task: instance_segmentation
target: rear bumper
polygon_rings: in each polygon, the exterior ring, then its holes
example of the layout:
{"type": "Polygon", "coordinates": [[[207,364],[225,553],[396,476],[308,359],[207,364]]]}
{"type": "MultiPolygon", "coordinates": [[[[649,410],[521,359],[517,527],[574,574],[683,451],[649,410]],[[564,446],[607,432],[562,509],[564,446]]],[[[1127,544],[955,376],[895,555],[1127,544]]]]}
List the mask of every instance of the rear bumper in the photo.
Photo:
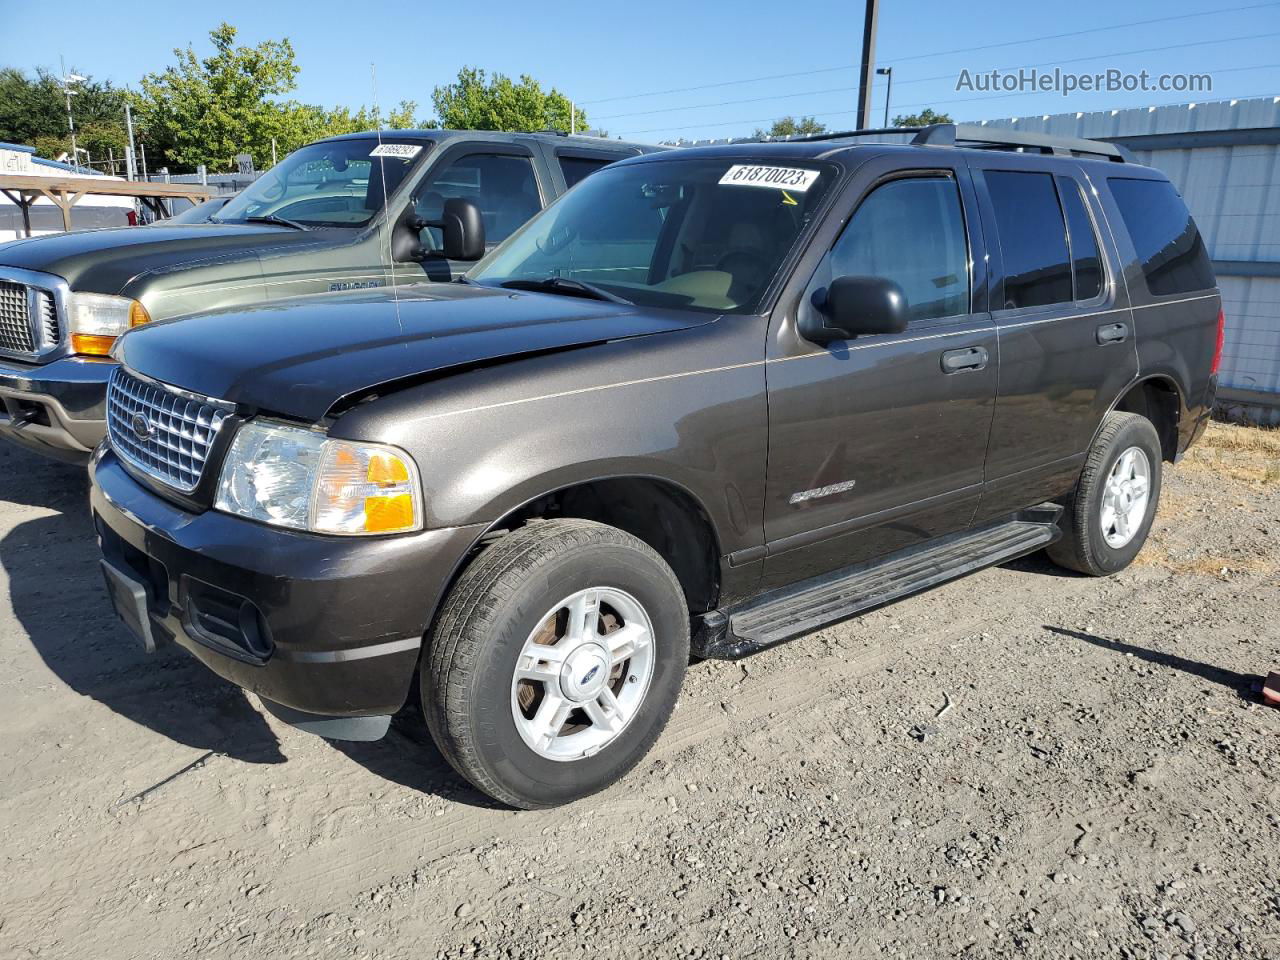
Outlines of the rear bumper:
{"type": "Polygon", "coordinates": [[[105,399],[107,383],[116,364],[112,361],[67,357],[40,365],[0,359],[0,436],[47,456],[74,462],[85,462],[105,434],[105,399]]]}
{"type": "Polygon", "coordinates": [[[404,706],[411,689],[422,639],[445,587],[481,530],[468,526],[387,538],[336,538],[293,533],[213,511],[195,514],[183,510],[136,482],[105,447],[91,462],[91,503],[105,562],[145,589],[145,615],[156,643],[176,642],[221,676],[263,698],[275,714],[306,729],[338,737],[353,725],[322,723],[328,718],[384,718],[404,706]]]}

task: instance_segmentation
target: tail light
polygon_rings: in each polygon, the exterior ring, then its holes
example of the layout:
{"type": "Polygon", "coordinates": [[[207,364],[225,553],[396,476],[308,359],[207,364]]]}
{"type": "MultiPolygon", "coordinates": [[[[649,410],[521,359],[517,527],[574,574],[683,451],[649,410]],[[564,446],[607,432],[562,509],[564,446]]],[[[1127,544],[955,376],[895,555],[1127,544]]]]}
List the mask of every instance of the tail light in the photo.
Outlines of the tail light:
{"type": "Polygon", "coordinates": [[[1211,365],[1211,375],[1216,375],[1219,371],[1224,347],[1225,319],[1224,311],[1220,309],[1217,328],[1216,343],[1211,365]]]}

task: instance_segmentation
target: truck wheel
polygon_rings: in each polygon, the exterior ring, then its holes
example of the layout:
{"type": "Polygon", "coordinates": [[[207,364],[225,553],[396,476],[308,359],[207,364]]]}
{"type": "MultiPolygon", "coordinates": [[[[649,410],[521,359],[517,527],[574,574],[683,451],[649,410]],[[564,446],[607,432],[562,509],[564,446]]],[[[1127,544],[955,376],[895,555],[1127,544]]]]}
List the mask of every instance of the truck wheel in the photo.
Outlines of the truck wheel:
{"type": "Polygon", "coordinates": [[[1061,566],[1093,576],[1106,576],[1128,567],[1144,545],[1158,506],[1162,477],[1161,444],[1152,422],[1135,413],[1109,413],[1087,457],[1077,487],[1067,501],[1062,520],[1063,537],[1047,549],[1050,558],[1061,566]]]}
{"type": "Polygon", "coordinates": [[[625,775],[655,743],[673,710],[689,657],[689,616],[682,588],[669,566],[645,543],[616,528],[583,519],[536,521],[497,540],[464,571],[446,599],[431,635],[420,673],[423,707],[433,738],[452,766],[476,787],[501,802],[525,809],[559,805],[599,791],[625,775]]]}

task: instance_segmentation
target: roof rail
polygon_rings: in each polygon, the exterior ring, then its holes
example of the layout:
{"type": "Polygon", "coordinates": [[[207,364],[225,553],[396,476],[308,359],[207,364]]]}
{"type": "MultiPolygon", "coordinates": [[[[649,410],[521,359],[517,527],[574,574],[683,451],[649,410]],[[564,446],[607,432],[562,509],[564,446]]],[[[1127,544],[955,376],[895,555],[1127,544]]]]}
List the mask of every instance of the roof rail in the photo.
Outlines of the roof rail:
{"type": "Polygon", "coordinates": [[[1093,156],[1116,162],[1137,163],[1136,159],[1128,149],[1120,145],[1101,141],[1028,132],[980,125],[941,123],[919,129],[911,143],[918,145],[954,146],[958,144],[979,149],[1016,149],[1027,148],[1062,156],[1093,156]]]}
{"type": "Polygon", "coordinates": [[[1093,156],[1118,162],[1137,163],[1136,159],[1128,149],[1118,144],[1080,138],[1057,136],[971,124],[954,124],[949,122],[922,126],[879,128],[824,133],[799,137],[771,138],[770,142],[800,142],[825,141],[894,134],[902,135],[915,134],[909,142],[916,145],[945,146],[961,145],[977,149],[1030,149],[1062,156],[1093,156]]]}

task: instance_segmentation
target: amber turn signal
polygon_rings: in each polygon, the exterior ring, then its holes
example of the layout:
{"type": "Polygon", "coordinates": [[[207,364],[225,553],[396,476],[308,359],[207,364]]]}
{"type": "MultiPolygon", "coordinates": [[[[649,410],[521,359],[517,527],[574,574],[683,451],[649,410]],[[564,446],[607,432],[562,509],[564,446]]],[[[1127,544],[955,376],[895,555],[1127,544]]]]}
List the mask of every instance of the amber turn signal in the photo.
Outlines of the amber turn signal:
{"type": "Polygon", "coordinates": [[[72,333],[71,338],[72,350],[78,354],[90,356],[108,356],[117,338],[112,336],[72,333]]]}

